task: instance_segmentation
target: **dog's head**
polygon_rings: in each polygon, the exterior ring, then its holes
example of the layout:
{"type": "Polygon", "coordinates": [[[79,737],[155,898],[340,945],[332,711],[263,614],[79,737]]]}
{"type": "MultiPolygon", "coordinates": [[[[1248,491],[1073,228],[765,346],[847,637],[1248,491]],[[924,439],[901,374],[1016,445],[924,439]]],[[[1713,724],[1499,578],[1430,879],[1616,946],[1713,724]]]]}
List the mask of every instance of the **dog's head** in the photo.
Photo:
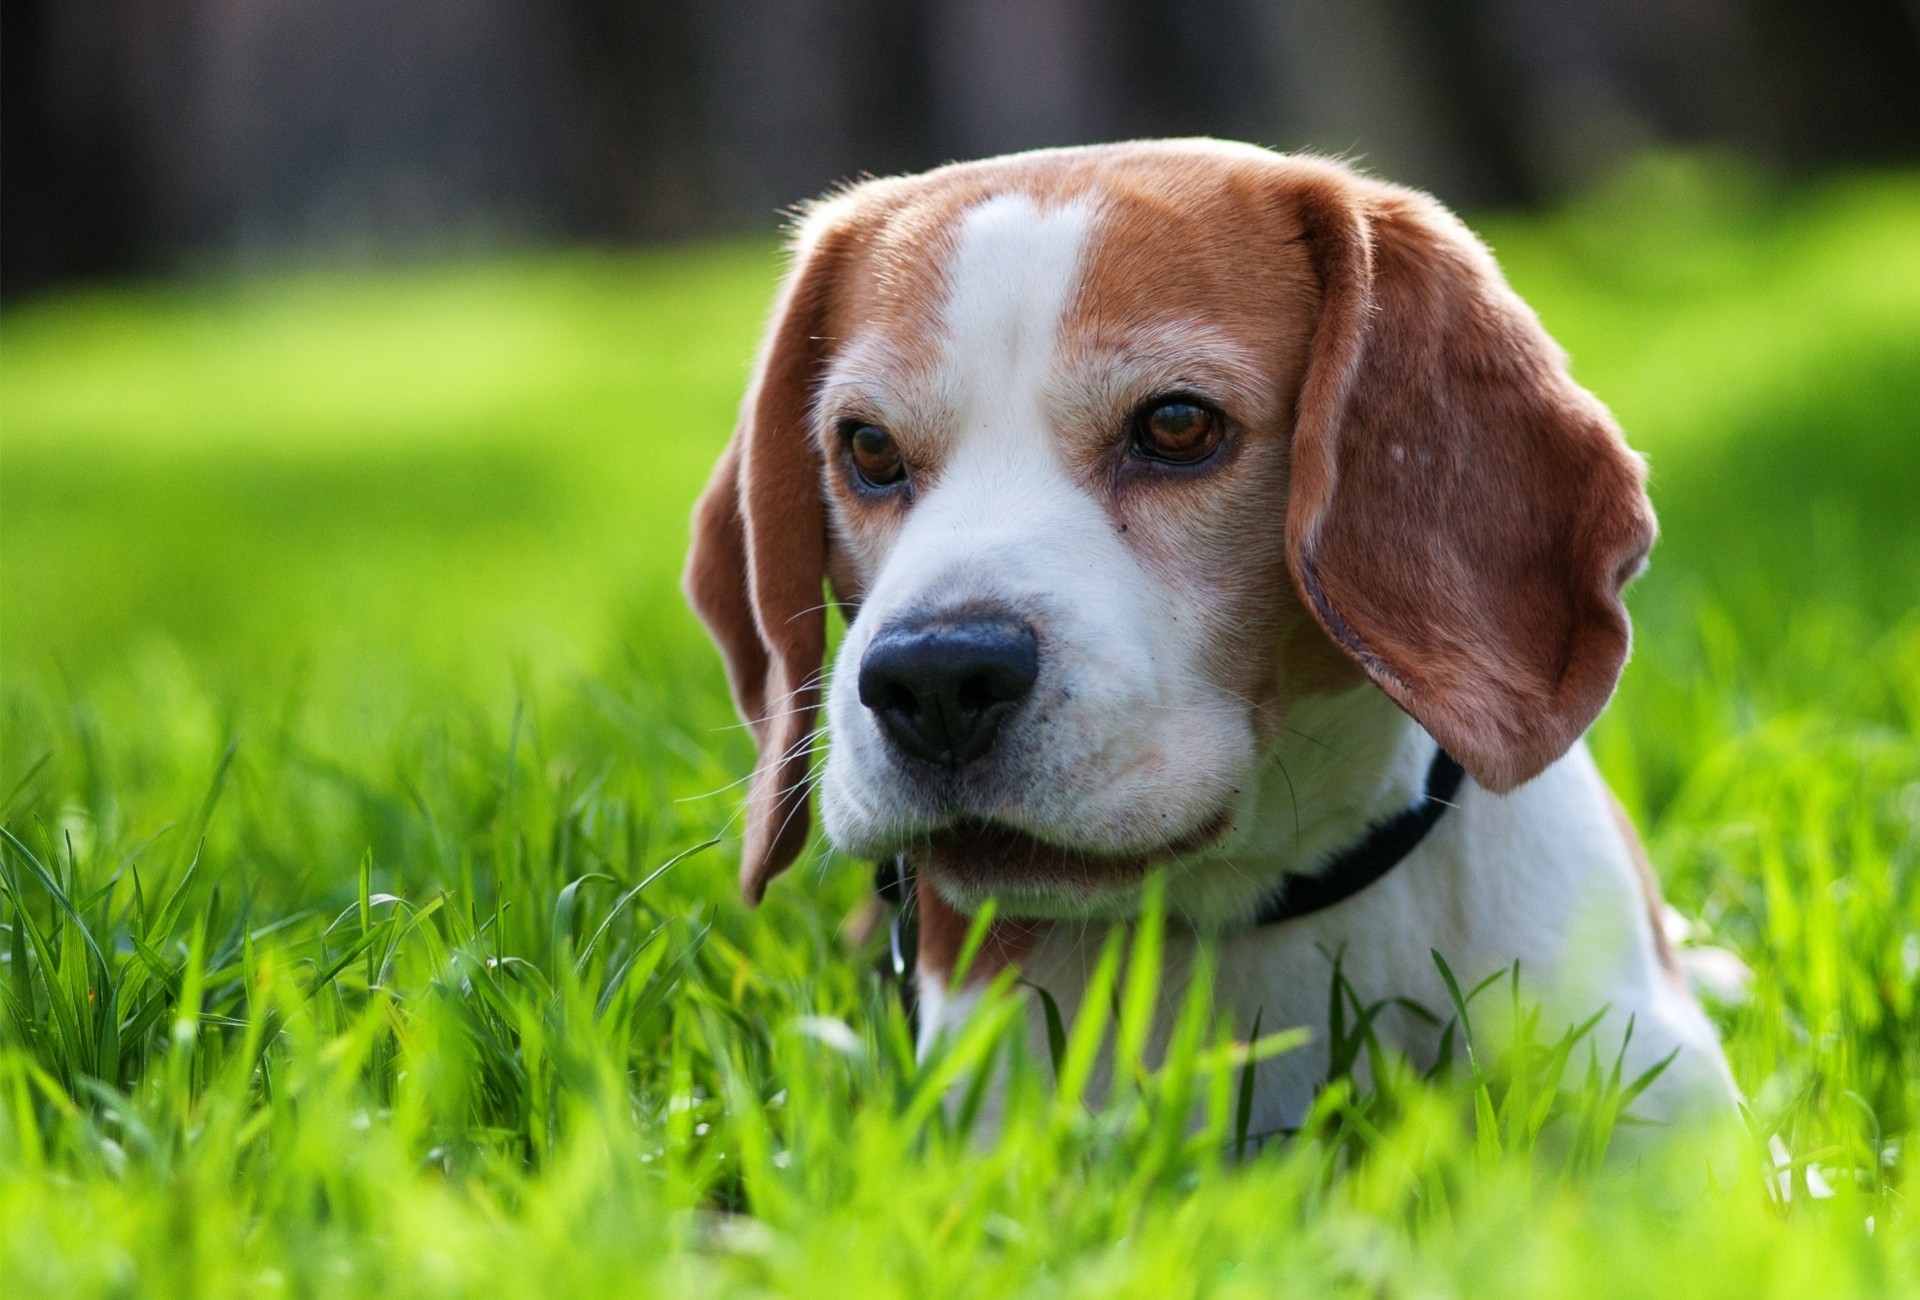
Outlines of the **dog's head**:
{"type": "Polygon", "coordinates": [[[1528,780],[1573,744],[1608,699],[1630,644],[1620,590],[1641,564],[1655,533],[1640,464],[1474,236],[1433,200],[1330,163],[1209,142],[1170,142],[1042,152],[861,184],[814,207],[804,222],[740,424],[697,509],[687,591],[720,646],[761,755],[750,788],[742,884],[752,900],[801,850],[825,645],[824,582],[850,619],[826,701],[825,828],[840,849],[870,859],[906,849],[943,893],[963,903],[997,892],[1038,911],[1128,895],[1152,862],[1198,852],[1232,829],[1287,714],[1303,697],[1373,682],[1496,792],[1528,780]]]}

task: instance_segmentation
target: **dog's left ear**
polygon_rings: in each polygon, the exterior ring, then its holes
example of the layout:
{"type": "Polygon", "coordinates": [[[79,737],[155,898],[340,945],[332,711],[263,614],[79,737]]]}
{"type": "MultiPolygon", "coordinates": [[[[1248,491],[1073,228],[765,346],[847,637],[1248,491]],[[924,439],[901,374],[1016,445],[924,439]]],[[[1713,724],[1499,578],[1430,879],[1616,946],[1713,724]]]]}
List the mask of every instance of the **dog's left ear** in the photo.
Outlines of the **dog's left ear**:
{"type": "Polygon", "coordinates": [[[758,904],[769,880],[794,862],[807,841],[811,745],[825,645],[824,577],[827,545],[820,462],[810,430],[813,389],[824,362],[827,304],[849,234],[828,210],[804,225],[734,434],[695,508],[692,543],[683,579],[685,594],[723,654],[735,704],[752,732],[759,753],[747,799],[741,882],[747,901],[758,904]]]}
{"type": "Polygon", "coordinates": [[[1628,653],[1631,629],[1620,591],[1642,565],[1656,533],[1641,464],[1600,402],[1572,381],[1563,353],[1506,283],[1485,247],[1435,200],[1333,166],[1294,160],[1290,189],[1321,281],[1322,307],[1296,415],[1287,527],[1289,563],[1302,596],[1326,632],[1485,787],[1502,792],[1538,774],[1576,741],[1608,701],[1628,653]]]}

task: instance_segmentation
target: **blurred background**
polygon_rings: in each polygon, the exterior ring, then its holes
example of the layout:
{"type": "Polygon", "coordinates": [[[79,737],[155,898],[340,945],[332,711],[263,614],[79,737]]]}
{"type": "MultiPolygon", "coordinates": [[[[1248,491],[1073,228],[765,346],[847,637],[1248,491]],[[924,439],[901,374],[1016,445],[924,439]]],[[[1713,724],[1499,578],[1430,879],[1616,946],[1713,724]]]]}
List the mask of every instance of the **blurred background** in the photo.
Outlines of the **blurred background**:
{"type": "Polygon", "coordinates": [[[289,258],[363,261],[548,242],[612,244],[770,230],[781,208],[840,179],[1035,146],[1149,135],[1208,133],[1345,155],[1471,211],[1564,200],[1650,148],[1720,148],[1784,174],[1920,157],[1920,0],[8,0],[0,39],[1,291],[13,298],[78,278],[268,264],[289,258]]]}

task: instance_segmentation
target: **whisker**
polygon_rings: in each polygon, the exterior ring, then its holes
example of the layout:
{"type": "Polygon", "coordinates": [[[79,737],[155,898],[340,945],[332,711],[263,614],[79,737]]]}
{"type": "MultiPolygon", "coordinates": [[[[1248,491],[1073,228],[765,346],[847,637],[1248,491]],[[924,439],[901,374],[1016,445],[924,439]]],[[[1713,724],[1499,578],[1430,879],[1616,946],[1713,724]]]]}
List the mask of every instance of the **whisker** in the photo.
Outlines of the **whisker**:
{"type": "MultiPolygon", "coordinates": [[[[805,794],[791,804],[772,838],[776,842],[784,835],[796,816],[800,815],[808,806],[809,797],[805,794]]],[[[794,785],[780,791],[780,797],[783,801],[794,793],[806,790],[813,780],[810,775],[794,785]]]]}
{"type": "MultiPolygon", "coordinates": [[[[830,731],[826,723],[812,729],[784,751],[778,761],[783,763],[799,756],[801,752],[826,737],[830,731]]],[[[679,797],[672,801],[677,804],[697,802],[717,797],[751,781],[755,772],[751,769],[747,774],[720,787],[698,794],[679,797]]]]}
{"type": "Polygon", "coordinates": [[[814,613],[830,611],[838,607],[839,602],[831,601],[824,601],[818,604],[800,609],[790,616],[788,621],[814,613]]]}
{"type": "Polygon", "coordinates": [[[750,781],[753,773],[749,771],[746,775],[715,789],[698,794],[676,798],[673,802],[678,804],[699,802],[717,797],[730,791],[750,781]]]}

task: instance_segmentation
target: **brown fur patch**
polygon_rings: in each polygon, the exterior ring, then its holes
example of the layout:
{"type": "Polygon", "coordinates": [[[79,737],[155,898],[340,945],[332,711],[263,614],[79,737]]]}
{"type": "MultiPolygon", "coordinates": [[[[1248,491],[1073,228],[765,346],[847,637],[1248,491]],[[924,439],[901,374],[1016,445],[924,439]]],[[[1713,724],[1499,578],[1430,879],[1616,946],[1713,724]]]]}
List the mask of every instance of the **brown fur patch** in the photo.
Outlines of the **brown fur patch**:
{"type": "Polygon", "coordinates": [[[819,680],[825,647],[825,619],[820,597],[827,556],[825,514],[819,490],[820,469],[812,441],[804,435],[811,390],[822,353],[821,331],[849,239],[845,227],[828,227],[801,241],[736,432],[695,509],[692,545],[682,583],[688,597],[723,652],[735,704],[753,732],[760,757],[750,783],[740,881],[747,899],[757,903],[769,878],[790,864],[804,846],[809,824],[810,738],[819,698],[819,680]]]}
{"type": "Polygon", "coordinates": [[[1530,778],[1566,751],[1609,699],[1627,652],[1630,626],[1619,593],[1651,547],[1655,531],[1640,464],[1601,405],[1571,380],[1559,349],[1504,282],[1485,248],[1432,199],[1329,168],[1296,192],[1319,264],[1325,300],[1296,430],[1288,528],[1294,574],[1316,618],[1378,684],[1454,753],[1481,784],[1498,792],[1530,778]]]}
{"type": "MultiPolygon", "coordinates": [[[[918,968],[921,974],[938,980],[944,985],[951,984],[953,970],[972,923],[971,918],[959,912],[929,888],[918,891],[919,939],[918,968]]],[[[983,984],[1008,967],[1018,967],[1040,942],[1050,925],[1047,921],[997,916],[989,925],[986,936],[968,972],[968,986],[983,984]]]]}

